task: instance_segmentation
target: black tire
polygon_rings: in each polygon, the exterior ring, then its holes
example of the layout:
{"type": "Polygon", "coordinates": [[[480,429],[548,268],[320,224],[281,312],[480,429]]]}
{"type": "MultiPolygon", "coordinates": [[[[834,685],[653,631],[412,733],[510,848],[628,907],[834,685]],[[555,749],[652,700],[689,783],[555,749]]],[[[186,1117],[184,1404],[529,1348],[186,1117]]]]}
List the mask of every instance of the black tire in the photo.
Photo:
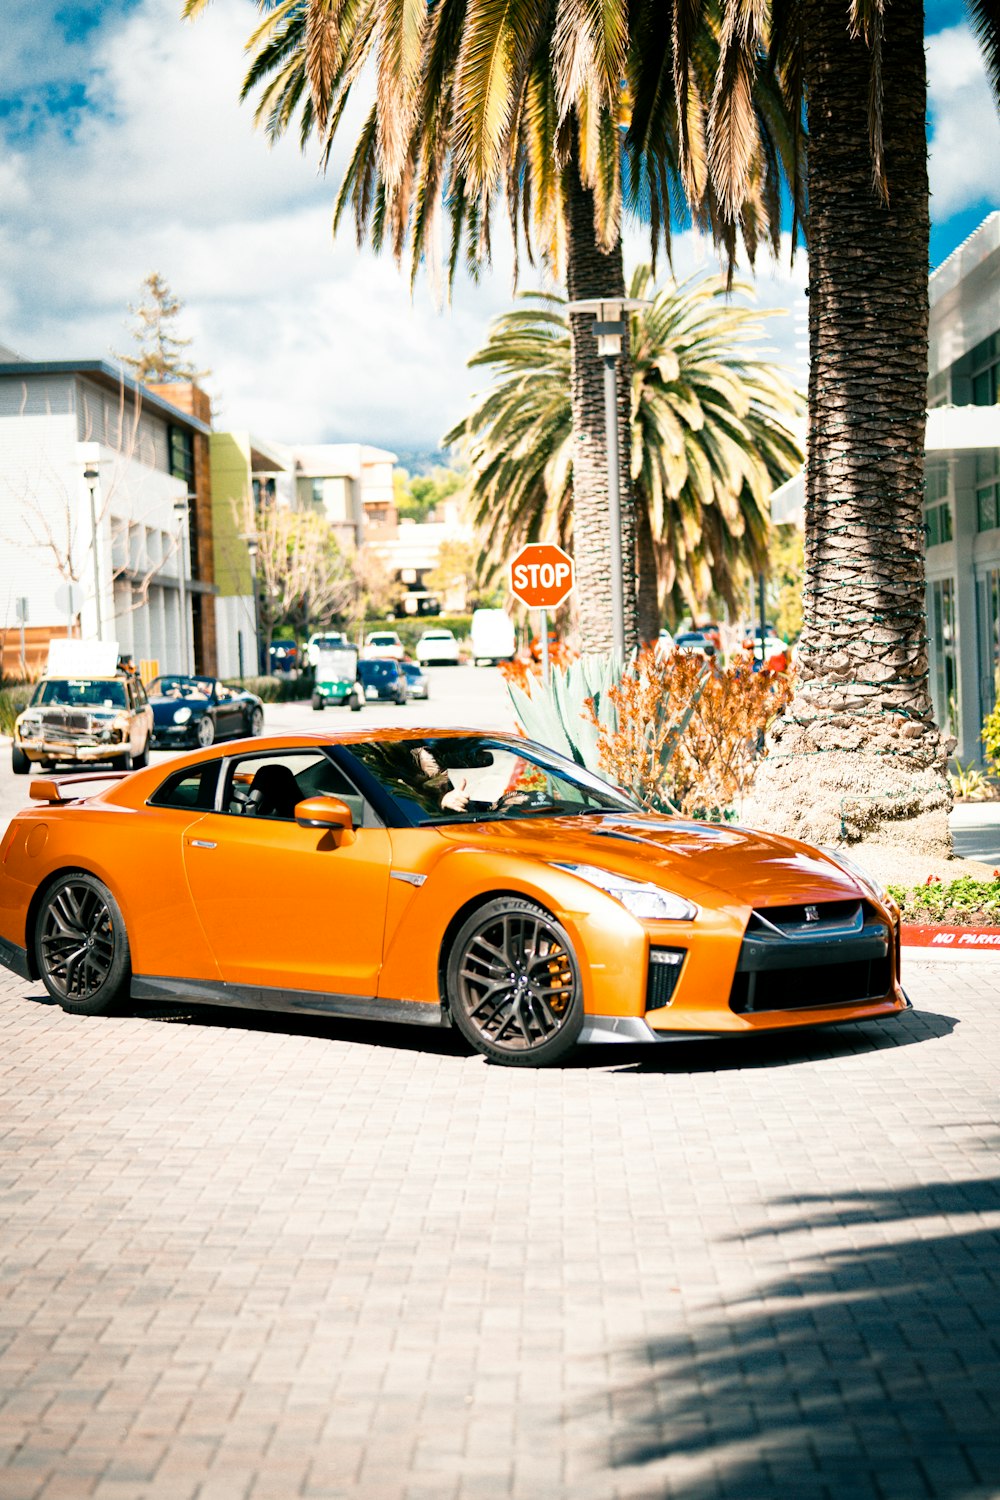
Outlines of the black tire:
{"type": "Polygon", "coordinates": [[[409,695],[406,689],[402,687],[397,689],[395,700],[397,706],[404,706],[409,700],[409,695]]]}
{"type": "Polygon", "coordinates": [[[134,759],[131,750],[127,749],[117,757],[119,770],[130,771],[134,768],[134,759]]]}
{"type": "Polygon", "coordinates": [[[106,1015],[128,991],[131,972],[129,944],[123,917],[113,895],[101,881],[81,870],[60,876],[46,894],[40,907],[33,935],[34,952],[39,974],[49,994],[69,1013],[81,1015],[106,1015]]]}
{"type": "Polygon", "coordinates": [[[215,725],[210,715],[206,714],[198,722],[196,730],[196,740],[199,748],[209,748],[215,741],[215,725]]]}
{"type": "Polygon", "coordinates": [[[351,712],[360,712],[363,702],[362,697],[357,692],[353,692],[348,700],[351,712]]]}
{"type": "Polygon", "coordinates": [[[322,711],[325,705],[325,701],[322,695],[315,692],[312,696],[311,704],[313,711],[322,711]]]}
{"type": "Polygon", "coordinates": [[[568,935],[551,914],[535,903],[516,897],[497,897],[475,911],[457,932],[449,953],[446,970],[446,991],[452,1022],[472,1047],[494,1062],[512,1066],[539,1067],[560,1061],[574,1048],[583,1026],[584,1016],[580,969],[568,935]]]}
{"type": "Polygon", "coordinates": [[[133,769],[139,769],[145,768],[149,763],[150,741],[148,736],[142,750],[138,756],[133,757],[133,769]]]}
{"type": "Polygon", "coordinates": [[[30,774],[31,763],[28,757],[18,745],[12,743],[12,770],[14,775],[26,775],[30,774]]]}
{"type": "Polygon", "coordinates": [[[263,734],[264,718],[263,710],[259,706],[254,708],[250,716],[249,727],[249,734],[253,737],[259,737],[263,734]]]}

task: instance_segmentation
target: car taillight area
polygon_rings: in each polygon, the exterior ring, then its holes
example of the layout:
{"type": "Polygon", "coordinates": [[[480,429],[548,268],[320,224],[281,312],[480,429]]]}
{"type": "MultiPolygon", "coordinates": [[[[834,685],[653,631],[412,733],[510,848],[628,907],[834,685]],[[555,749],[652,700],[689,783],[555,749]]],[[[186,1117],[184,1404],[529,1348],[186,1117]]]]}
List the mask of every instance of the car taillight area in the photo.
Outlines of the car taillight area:
{"type": "Polygon", "coordinates": [[[890,930],[883,917],[866,902],[847,900],[753,910],[745,932],[730,997],[730,1010],[741,1015],[770,1011],[830,1007],[884,998],[893,988],[893,962],[890,930]]]}
{"type": "Polygon", "coordinates": [[[676,948],[654,948],[650,949],[647,979],[646,1013],[664,1008],[670,1005],[677,987],[687,950],[676,948]]]}

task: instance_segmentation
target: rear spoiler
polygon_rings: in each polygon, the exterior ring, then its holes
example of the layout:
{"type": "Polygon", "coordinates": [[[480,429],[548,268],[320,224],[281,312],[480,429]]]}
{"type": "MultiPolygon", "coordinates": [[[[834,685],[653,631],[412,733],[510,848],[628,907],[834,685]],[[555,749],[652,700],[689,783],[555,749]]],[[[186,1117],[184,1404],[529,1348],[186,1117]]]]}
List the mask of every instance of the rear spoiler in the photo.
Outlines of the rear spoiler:
{"type": "Polygon", "coordinates": [[[43,777],[33,780],[29,788],[29,795],[32,799],[56,805],[65,804],[86,798],[88,794],[86,790],[64,796],[64,789],[80,785],[105,784],[122,780],[133,773],[125,771],[114,771],[103,773],[84,773],[57,777],[43,777]]]}

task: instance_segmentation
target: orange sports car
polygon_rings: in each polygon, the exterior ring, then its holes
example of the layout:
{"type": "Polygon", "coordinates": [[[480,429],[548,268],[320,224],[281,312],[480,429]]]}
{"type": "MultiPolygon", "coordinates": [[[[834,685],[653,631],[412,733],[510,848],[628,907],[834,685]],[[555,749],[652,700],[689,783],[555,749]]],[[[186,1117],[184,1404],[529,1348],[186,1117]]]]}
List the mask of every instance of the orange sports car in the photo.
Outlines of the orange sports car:
{"type": "Polygon", "coordinates": [[[128,997],[206,1003],[457,1027],[472,1046],[499,1064],[553,1063],[580,1042],[649,1042],[893,1017],[908,1006],[898,979],[898,912],[866,875],[843,859],[786,838],[642,813],[625,793],[540,746],[513,735],[405,729],[247,740],[189,754],[131,774],[34,780],[30,791],[37,802],[13,819],[0,846],[0,961],[27,979],[39,979],[66,1011],[99,1015],[128,997]]]}

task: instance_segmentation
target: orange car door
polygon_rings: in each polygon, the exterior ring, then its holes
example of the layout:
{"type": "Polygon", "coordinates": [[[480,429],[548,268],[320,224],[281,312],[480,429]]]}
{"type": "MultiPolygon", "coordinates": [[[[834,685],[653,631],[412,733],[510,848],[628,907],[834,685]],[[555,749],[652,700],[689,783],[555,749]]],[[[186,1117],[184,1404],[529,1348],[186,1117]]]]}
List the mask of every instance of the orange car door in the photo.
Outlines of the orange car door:
{"type": "Polygon", "coordinates": [[[373,997],[381,962],[391,851],[389,834],[382,828],[358,828],[353,841],[341,840],[326,831],[302,828],[293,822],[210,813],[184,832],[184,858],[191,895],[223,979],[229,983],[373,997]]]}

